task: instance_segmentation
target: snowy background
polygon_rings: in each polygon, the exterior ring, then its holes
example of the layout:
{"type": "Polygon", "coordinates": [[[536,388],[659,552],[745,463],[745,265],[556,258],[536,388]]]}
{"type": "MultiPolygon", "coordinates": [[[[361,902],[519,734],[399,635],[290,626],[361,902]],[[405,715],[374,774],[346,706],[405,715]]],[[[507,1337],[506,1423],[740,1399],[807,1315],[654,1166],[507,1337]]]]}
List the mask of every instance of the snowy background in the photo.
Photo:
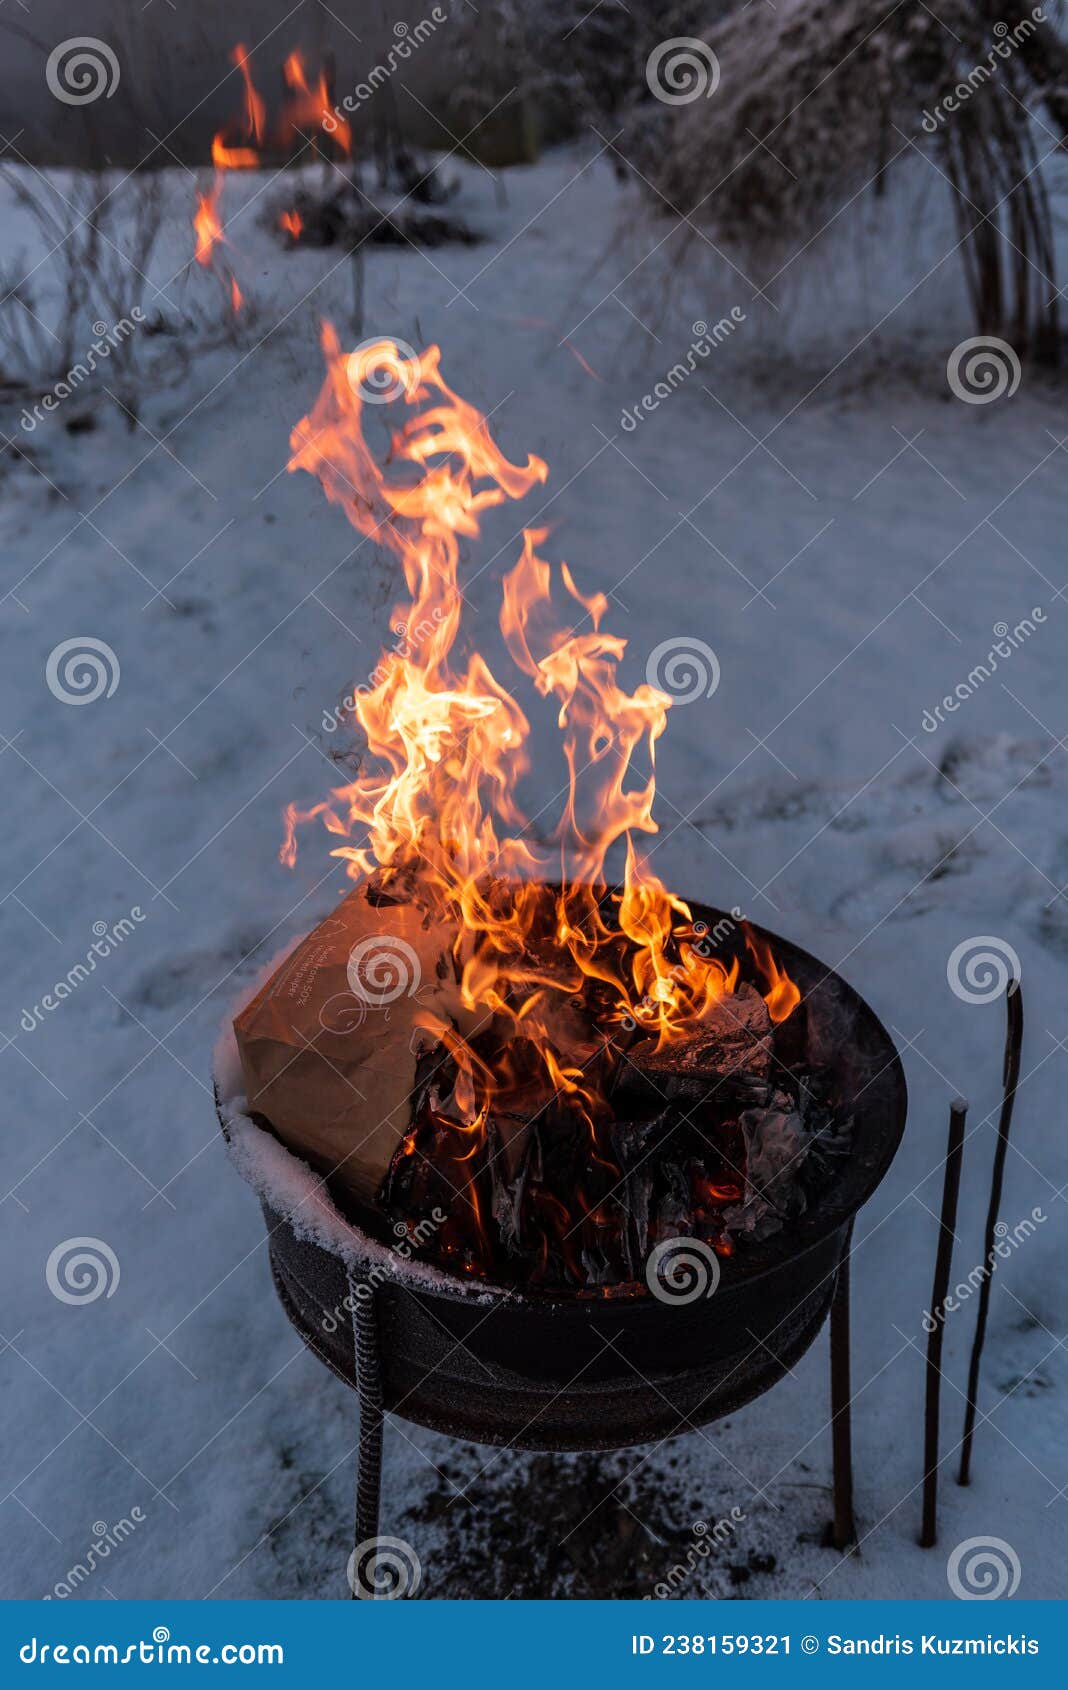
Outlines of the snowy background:
{"type": "MultiPolygon", "coordinates": [[[[1026,368],[1014,397],[972,406],[949,392],[945,360],[968,329],[943,191],[919,160],[907,191],[858,216],[780,277],[766,302],[711,250],[677,274],[671,239],[595,145],[552,149],[538,165],[495,174],[452,161],[457,211],[486,236],[481,246],[369,251],[364,332],[442,345],[445,379],[486,413],[508,456],[544,455],[550,483],[488,522],[465,575],[481,644],[494,664],[500,575],[516,560],[520,523],[552,522],[551,556],[567,558],[583,590],[608,592],[634,684],[660,642],[685,636],[715,649],[719,690],[673,710],[659,756],[658,873],[685,894],[743,911],[841,968],[895,1033],[909,1074],[910,1126],[890,1176],[859,1220],[853,1260],[859,1555],[845,1560],[821,1542],[831,1505],[826,1336],[773,1392],[736,1417],[665,1445],[600,1457],[527,1456],[460,1445],[399,1421],[387,1427],[383,1528],[418,1547],[425,1597],[647,1595],[687,1551],[694,1521],[742,1511],[745,1521],[680,1594],[947,1598],[946,1554],[964,1538],[998,1536],[1020,1558],[1020,1597],[1060,1596],[1068,1541],[1065,1250],[1068,908],[1063,389],[1026,368]],[[924,1342],[948,1101],[961,1092],[972,1102],[955,1279],[979,1262],[1001,1068],[1004,1002],[964,1003],[946,982],[949,953],[973,935],[993,935],[1021,958],[1028,1015],[1023,1070],[1002,1218],[1047,1217],[997,1273],[972,1487],[953,1483],[975,1302],[947,1322],[941,1547],[917,1548],[924,1342]],[[736,306],[746,315],[736,334],[633,431],[619,420],[691,346],[694,321],[714,322],[736,306]],[[1046,620],[936,733],[921,719],[1034,608],[1046,620]]],[[[4,812],[0,1077],[4,1088],[3,1595],[45,1596],[86,1556],[100,1527],[144,1517],[77,1590],[80,1597],[343,1597],[350,1541],[355,1399],[303,1349],[273,1297],[258,1204],[227,1162],[211,1103],[211,1048],[234,1000],[274,951],[323,915],[343,885],[322,841],[308,833],[294,874],[277,865],[283,803],[320,797],[331,779],[320,715],[373,668],[397,594],[385,564],[307,477],[285,474],[288,434],[320,388],[319,317],[350,327],[350,265],[335,252],[287,251],[259,219],[280,191],[266,173],[227,180],[228,239],[253,314],[228,341],[216,282],[189,267],[192,177],[175,168],[146,305],[179,324],[189,358],[146,388],[134,427],[106,399],[75,397],[28,435],[13,396],[4,421],[0,686],[4,812]],[[54,1247],[80,1237],[104,1241],[121,1270],[111,1296],[64,1304],[45,1282],[54,1247]],[[49,690],[45,665],[58,643],[87,636],[112,648],[115,690],[75,708],[49,690]],[[124,916],[134,930],[52,1013],[32,1008],[124,916]]],[[[28,269],[43,254],[5,189],[3,239],[28,269]]],[[[562,773],[548,753],[536,762],[530,809],[554,799],[562,773]]]]}

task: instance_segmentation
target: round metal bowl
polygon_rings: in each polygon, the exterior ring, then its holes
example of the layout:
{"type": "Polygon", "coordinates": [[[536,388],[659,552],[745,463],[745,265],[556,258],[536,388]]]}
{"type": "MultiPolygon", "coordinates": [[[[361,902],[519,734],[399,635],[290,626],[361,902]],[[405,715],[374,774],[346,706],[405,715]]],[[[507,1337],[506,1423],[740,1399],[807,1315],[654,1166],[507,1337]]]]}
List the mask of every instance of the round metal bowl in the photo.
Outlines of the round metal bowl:
{"type": "MultiPolygon", "coordinates": [[[[907,1102],[903,1070],[891,1038],[870,1008],[846,982],[796,945],[756,928],[800,987],[823,1064],[854,1108],[851,1150],[839,1174],[804,1215],[762,1242],[742,1242],[722,1267],[715,1295],[689,1303],[670,1303],[648,1295],[526,1297],[437,1273],[433,1281],[373,1273],[384,1407],[413,1422],[473,1441],[537,1450],[621,1447],[683,1431],[734,1412],[776,1382],[810,1346],[828,1314],[837,1270],[857,1212],[889,1169],[904,1130],[907,1102]]],[[[356,1385],[349,1264],[339,1255],[299,1235],[288,1219],[263,1201],[273,1279],[286,1314],[309,1347],[347,1384],[356,1385]]],[[[367,1269],[381,1253],[350,1221],[345,1227],[358,1263],[365,1242],[367,1269]]],[[[731,918],[707,906],[691,905],[695,917],[716,931],[731,918]]]]}

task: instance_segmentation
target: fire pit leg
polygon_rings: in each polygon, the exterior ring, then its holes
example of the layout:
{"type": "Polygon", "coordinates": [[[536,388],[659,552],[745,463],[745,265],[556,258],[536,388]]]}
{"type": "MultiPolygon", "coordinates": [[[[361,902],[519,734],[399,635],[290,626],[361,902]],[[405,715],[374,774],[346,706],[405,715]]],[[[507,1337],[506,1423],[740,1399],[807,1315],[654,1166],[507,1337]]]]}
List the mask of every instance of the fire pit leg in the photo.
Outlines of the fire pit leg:
{"type": "Polygon", "coordinates": [[[373,1282],[351,1270],[348,1276],[359,1408],[359,1443],[356,1481],[354,1555],[350,1575],[353,1599],[357,1597],[357,1586],[370,1594],[375,1588],[376,1544],[379,1524],[383,1441],[383,1406],[380,1367],[378,1320],[373,1282]]]}
{"type": "Polygon", "coordinates": [[[834,1549],[844,1552],[856,1544],[856,1531],[853,1507],[853,1481],[851,1415],[850,1284],[850,1251],[852,1231],[850,1227],[836,1273],[830,1315],[831,1389],[834,1511],[832,1538],[834,1549]]]}

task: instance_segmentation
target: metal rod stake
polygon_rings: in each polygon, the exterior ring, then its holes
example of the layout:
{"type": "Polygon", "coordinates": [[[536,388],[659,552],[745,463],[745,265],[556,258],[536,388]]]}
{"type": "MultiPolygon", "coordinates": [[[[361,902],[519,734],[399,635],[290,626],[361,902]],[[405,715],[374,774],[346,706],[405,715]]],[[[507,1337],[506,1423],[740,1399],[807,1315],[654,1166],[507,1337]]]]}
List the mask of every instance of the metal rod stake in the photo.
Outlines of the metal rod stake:
{"type": "Polygon", "coordinates": [[[945,1162],[941,1213],[930,1309],[932,1324],[928,1339],[927,1361],[922,1522],[920,1547],[932,1548],[937,1542],[937,1489],[938,1485],[941,1364],[944,1330],[943,1313],[952,1263],[965,1131],[967,1104],[962,1098],[951,1104],[947,1152],[945,1162]]]}
{"type": "Polygon", "coordinates": [[[963,1434],[957,1483],[963,1486],[970,1484],[970,1471],[982,1353],[984,1348],[995,1253],[995,1230],[1001,1204],[1004,1174],[1015,1095],[1020,1075],[1023,1032],[1023,1009],[1022,990],[1018,978],[1009,983],[1006,995],[1007,1028],[1003,1073],[1003,1100],[999,1118],[984,1242],[984,1275],[980,1288],[975,1331],[970,1361],[963,1434]]]}

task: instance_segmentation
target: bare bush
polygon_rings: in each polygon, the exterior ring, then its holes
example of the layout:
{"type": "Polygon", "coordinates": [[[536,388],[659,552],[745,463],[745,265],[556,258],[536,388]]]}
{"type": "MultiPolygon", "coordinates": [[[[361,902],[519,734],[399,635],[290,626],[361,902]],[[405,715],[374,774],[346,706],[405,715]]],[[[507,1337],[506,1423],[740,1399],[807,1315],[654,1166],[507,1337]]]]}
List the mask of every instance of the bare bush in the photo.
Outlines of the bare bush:
{"type": "MultiPolygon", "coordinates": [[[[48,385],[82,363],[92,343],[145,310],[152,288],[147,273],[163,217],[163,177],[156,173],[77,172],[66,175],[4,165],[0,175],[17,205],[29,214],[45,251],[28,270],[23,259],[7,269],[0,301],[0,339],[9,375],[29,387],[48,385]]],[[[108,380],[121,406],[136,413],[137,366],[140,354],[138,334],[122,334],[108,344],[108,380]]]]}

